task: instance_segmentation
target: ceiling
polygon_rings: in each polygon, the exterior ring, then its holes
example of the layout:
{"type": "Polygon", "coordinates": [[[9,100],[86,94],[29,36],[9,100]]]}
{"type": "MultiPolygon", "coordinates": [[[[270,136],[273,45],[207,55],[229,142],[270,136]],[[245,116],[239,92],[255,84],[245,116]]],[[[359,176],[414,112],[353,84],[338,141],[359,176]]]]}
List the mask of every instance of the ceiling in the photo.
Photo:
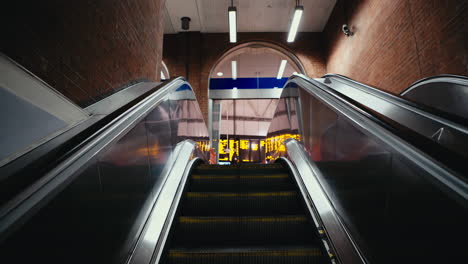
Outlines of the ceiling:
{"type": "MultiPolygon", "coordinates": [[[[228,23],[227,10],[231,2],[230,0],[166,0],[165,5],[165,23],[164,34],[174,34],[182,31],[180,18],[186,16],[191,18],[189,31],[199,31],[205,33],[219,33],[228,32],[228,23]]],[[[238,28],[238,32],[288,32],[290,23],[295,5],[296,0],[234,0],[234,4],[237,8],[238,28]]],[[[322,32],[335,5],[336,0],[301,0],[300,2],[304,7],[304,11],[300,27],[298,32],[322,32]]]]}

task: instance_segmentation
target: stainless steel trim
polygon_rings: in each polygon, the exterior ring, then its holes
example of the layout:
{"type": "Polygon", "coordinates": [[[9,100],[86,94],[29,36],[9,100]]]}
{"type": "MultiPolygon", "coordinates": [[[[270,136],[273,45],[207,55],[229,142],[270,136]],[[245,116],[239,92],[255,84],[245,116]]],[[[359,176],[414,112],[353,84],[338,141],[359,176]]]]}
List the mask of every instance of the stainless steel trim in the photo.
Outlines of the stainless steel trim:
{"type": "Polygon", "coordinates": [[[170,169],[163,174],[165,181],[160,190],[154,197],[154,205],[132,255],[127,262],[128,264],[145,263],[157,263],[161,256],[168,233],[171,225],[187,179],[191,168],[197,159],[190,161],[192,154],[196,147],[196,143],[190,140],[186,140],[177,145],[171,157],[171,161],[165,166],[170,169]]]}
{"type": "Polygon", "coordinates": [[[63,95],[37,76],[9,57],[0,52],[0,86],[8,90],[17,96],[33,104],[69,124],[73,124],[81,121],[89,117],[88,113],[69,99],[63,95]]]}
{"type": "Polygon", "coordinates": [[[128,87],[101,100],[85,108],[85,110],[94,115],[106,115],[111,113],[118,109],[129,102],[129,101],[133,100],[161,84],[162,83],[150,82],[142,82],[128,87]]]}
{"type": "Polygon", "coordinates": [[[329,82],[322,82],[326,85],[343,94],[394,120],[395,120],[421,134],[429,137],[442,127],[450,128],[453,133],[465,136],[468,134],[468,128],[448,120],[421,110],[408,104],[402,103],[400,98],[374,88],[344,77],[338,76],[329,76],[324,79],[329,79],[329,82]]]}
{"type": "Polygon", "coordinates": [[[434,178],[451,190],[462,199],[462,203],[466,205],[468,201],[468,184],[464,182],[453,172],[445,167],[441,164],[407,142],[404,141],[367,117],[337,99],[331,93],[325,92],[330,88],[324,84],[316,80],[303,77],[299,78],[294,78],[288,81],[296,83],[302,87],[309,93],[326,103],[330,107],[336,111],[349,119],[355,124],[367,133],[372,135],[390,147],[396,152],[400,154],[407,159],[416,164],[434,178]]]}
{"type": "Polygon", "coordinates": [[[94,157],[106,147],[120,138],[124,135],[136,124],[141,120],[174,90],[178,88],[181,84],[185,83],[184,79],[180,78],[171,82],[146,98],[136,105],[129,109],[119,117],[91,136],[89,143],[79,150],[48,173],[42,178],[6,204],[0,210],[0,237],[9,230],[16,223],[18,223],[34,209],[38,209],[45,202],[50,199],[72,181],[77,172],[94,157]]]}
{"type": "Polygon", "coordinates": [[[422,85],[424,85],[430,83],[435,83],[444,82],[453,83],[461,85],[466,86],[468,87],[468,81],[467,77],[454,75],[454,76],[447,75],[443,75],[441,76],[429,77],[429,78],[421,80],[411,85],[399,95],[403,96],[403,98],[406,94],[422,85]]]}
{"type": "Polygon", "coordinates": [[[287,139],[285,143],[288,155],[291,161],[290,166],[311,214],[317,227],[320,227],[322,223],[327,235],[332,243],[340,263],[367,263],[344,225],[337,214],[319,181],[322,176],[320,171],[317,167],[308,157],[301,145],[295,139],[287,139]],[[318,214],[319,218],[315,217],[315,209],[318,214]]]}

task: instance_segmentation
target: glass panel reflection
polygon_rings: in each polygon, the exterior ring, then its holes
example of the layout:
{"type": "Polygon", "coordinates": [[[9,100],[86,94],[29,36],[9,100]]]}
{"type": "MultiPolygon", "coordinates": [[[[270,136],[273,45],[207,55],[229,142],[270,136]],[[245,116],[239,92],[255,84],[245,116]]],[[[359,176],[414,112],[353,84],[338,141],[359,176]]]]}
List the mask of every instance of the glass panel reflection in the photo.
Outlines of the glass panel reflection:
{"type": "Polygon", "coordinates": [[[138,236],[138,229],[143,222],[143,213],[151,206],[148,202],[152,190],[161,184],[161,173],[176,144],[186,139],[191,139],[199,143],[199,152],[206,156],[209,149],[207,129],[191,87],[185,84],[174,91],[126,134],[116,142],[110,145],[76,175],[75,179],[62,191],[57,189],[57,195],[21,227],[1,243],[0,253],[3,263],[122,263],[126,261],[138,236]]]}
{"type": "MultiPolygon", "coordinates": [[[[276,138],[270,142],[266,142],[268,158],[274,159],[287,155],[282,142],[289,137],[293,137],[301,141],[309,155],[310,159],[317,164],[323,175],[321,182],[334,207],[360,248],[371,262],[380,263],[396,263],[405,262],[422,263],[447,262],[449,258],[455,262],[466,259],[467,253],[459,239],[468,235],[468,213],[465,207],[450,197],[450,192],[439,186],[435,180],[417,165],[386,144],[339,113],[300,86],[298,93],[290,92],[283,93],[266,139],[276,138]],[[439,232],[437,227],[451,227],[455,232],[439,232]],[[294,100],[301,102],[299,106],[294,100]],[[448,257],[447,252],[453,253],[448,257]]],[[[290,82],[288,89],[294,90],[298,85],[290,82]]]]}

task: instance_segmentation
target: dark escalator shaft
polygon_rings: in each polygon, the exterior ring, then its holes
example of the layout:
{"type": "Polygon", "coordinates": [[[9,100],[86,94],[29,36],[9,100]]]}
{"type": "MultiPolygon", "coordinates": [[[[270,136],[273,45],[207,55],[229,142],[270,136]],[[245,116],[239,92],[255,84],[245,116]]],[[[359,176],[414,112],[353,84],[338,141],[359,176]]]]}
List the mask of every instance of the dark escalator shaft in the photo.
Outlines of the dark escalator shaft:
{"type": "Polygon", "coordinates": [[[303,202],[298,188],[286,169],[282,165],[253,165],[225,166],[201,165],[192,172],[186,191],[181,201],[162,259],[161,263],[322,263],[329,263],[328,257],[317,234],[315,226],[303,202]]]}

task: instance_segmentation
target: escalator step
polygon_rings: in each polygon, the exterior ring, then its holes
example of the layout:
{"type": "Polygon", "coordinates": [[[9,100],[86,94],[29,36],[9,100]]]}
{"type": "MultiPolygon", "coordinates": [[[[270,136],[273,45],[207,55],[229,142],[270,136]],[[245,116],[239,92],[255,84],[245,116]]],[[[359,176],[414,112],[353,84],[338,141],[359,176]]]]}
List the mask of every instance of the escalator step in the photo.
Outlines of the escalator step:
{"type": "Polygon", "coordinates": [[[289,215],[287,216],[250,216],[230,217],[224,216],[206,217],[198,216],[194,217],[190,216],[183,216],[178,218],[178,225],[175,234],[174,243],[179,246],[192,245],[196,243],[209,245],[214,243],[235,246],[239,243],[265,243],[265,241],[274,243],[276,241],[284,245],[291,243],[295,243],[314,242],[316,237],[311,224],[305,215],[289,215]]]}
{"type": "Polygon", "coordinates": [[[251,164],[243,163],[245,164],[223,165],[215,165],[203,164],[199,165],[196,169],[198,170],[202,170],[207,172],[212,171],[238,170],[280,170],[287,171],[287,167],[286,169],[282,164],[251,164]]]}
{"type": "Polygon", "coordinates": [[[322,263],[327,263],[324,255],[318,247],[311,246],[307,247],[293,247],[287,248],[283,247],[279,248],[256,248],[254,247],[244,248],[201,249],[184,249],[176,248],[169,250],[165,263],[170,264],[183,264],[188,263],[192,264],[205,263],[209,264],[228,263],[236,263],[257,264],[270,263],[274,264],[279,263],[283,264],[322,263]]]}
{"type": "Polygon", "coordinates": [[[296,191],[285,191],[281,192],[249,192],[245,193],[233,192],[186,192],[184,204],[181,213],[183,215],[195,215],[199,216],[218,215],[228,216],[237,215],[249,216],[258,215],[271,215],[294,214],[298,214],[304,211],[299,195],[296,191]]]}
{"type": "Polygon", "coordinates": [[[226,191],[250,191],[248,190],[256,191],[267,190],[271,191],[294,190],[295,187],[290,176],[284,173],[278,174],[262,174],[251,174],[235,175],[231,174],[215,175],[192,175],[190,187],[189,186],[190,191],[206,192],[213,191],[217,192],[226,191]]]}

